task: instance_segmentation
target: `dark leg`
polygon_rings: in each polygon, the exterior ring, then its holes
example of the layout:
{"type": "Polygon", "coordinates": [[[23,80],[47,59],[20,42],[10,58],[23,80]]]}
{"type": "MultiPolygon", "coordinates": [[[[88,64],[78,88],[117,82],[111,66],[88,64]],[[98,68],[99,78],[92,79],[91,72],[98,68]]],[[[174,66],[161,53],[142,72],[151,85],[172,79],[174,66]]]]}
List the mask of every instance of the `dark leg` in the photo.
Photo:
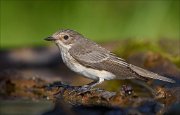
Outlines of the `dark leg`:
{"type": "Polygon", "coordinates": [[[101,83],[105,80],[101,78],[99,78],[99,79],[92,82],[86,85],[85,85],[78,87],[79,88],[75,90],[81,94],[82,93],[84,93],[91,90],[92,88],[101,83]]]}
{"type": "Polygon", "coordinates": [[[92,82],[83,86],[80,87],[92,88],[101,83],[105,80],[101,78],[97,79],[99,80],[95,80],[92,82]]]}

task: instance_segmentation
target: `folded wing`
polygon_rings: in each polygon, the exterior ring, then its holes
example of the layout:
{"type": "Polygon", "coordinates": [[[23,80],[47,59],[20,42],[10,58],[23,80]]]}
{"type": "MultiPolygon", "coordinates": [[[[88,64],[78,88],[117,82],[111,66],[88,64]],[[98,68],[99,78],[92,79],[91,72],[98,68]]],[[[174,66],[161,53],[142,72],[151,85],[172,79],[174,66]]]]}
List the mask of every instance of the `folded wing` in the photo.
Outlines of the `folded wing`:
{"type": "Polygon", "coordinates": [[[94,43],[93,47],[92,44],[88,44],[89,41],[88,40],[86,47],[79,44],[76,45],[75,48],[73,46],[69,51],[70,53],[73,58],[83,65],[87,67],[94,68],[94,69],[103,70],[113,73],[116,77],[118,79],[123,79],[142,78],[149,78],[156,79],[168,82],[174,83],[175,81],[172,80],[163,76],[159,75],[149,71],[133,65],[127,63],[122,59],[116,56],[107,50],[98,45],[94,43]]]}

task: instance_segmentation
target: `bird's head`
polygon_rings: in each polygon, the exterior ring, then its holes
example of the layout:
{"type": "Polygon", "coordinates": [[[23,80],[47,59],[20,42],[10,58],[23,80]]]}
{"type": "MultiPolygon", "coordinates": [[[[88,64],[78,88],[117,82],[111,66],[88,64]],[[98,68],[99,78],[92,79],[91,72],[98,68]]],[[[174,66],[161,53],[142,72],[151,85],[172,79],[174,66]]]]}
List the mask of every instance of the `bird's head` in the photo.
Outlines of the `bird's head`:
{"type": "Polygon", "coordinates": [[[53,34],[52,36],[45,38],[45,40],[50,41],[54,41],[60,48],[63,47],[69,48],[70,47],[84,37],[79,33],[73,30],[65,29],[67,30],[61,30],[53,34]]]}

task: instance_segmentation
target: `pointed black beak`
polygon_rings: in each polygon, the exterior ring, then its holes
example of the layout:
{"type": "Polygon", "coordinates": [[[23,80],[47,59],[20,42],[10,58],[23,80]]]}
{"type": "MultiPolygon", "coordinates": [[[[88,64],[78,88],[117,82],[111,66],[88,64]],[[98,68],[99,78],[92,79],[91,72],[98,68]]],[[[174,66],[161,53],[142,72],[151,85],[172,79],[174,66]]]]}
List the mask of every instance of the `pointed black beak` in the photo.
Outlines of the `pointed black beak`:
{"type": "Polygon", "coordinates": [[[45,38],[44,40],[49,41],[55,41],[57,39],[55,38],[50,36],[50,37],[45,38]]]}

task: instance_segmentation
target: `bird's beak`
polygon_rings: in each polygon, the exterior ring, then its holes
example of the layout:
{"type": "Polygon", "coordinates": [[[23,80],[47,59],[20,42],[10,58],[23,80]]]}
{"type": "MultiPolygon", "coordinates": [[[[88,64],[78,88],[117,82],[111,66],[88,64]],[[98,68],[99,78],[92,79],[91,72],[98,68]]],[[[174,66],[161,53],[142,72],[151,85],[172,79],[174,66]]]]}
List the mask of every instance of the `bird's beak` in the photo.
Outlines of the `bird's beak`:
{"type": "Polygon", "coordinates": [[[45,38],[44,40],[49,41],[54,41],[58,39],[55,38],[50,36],[50,37],[45,38]]]}

